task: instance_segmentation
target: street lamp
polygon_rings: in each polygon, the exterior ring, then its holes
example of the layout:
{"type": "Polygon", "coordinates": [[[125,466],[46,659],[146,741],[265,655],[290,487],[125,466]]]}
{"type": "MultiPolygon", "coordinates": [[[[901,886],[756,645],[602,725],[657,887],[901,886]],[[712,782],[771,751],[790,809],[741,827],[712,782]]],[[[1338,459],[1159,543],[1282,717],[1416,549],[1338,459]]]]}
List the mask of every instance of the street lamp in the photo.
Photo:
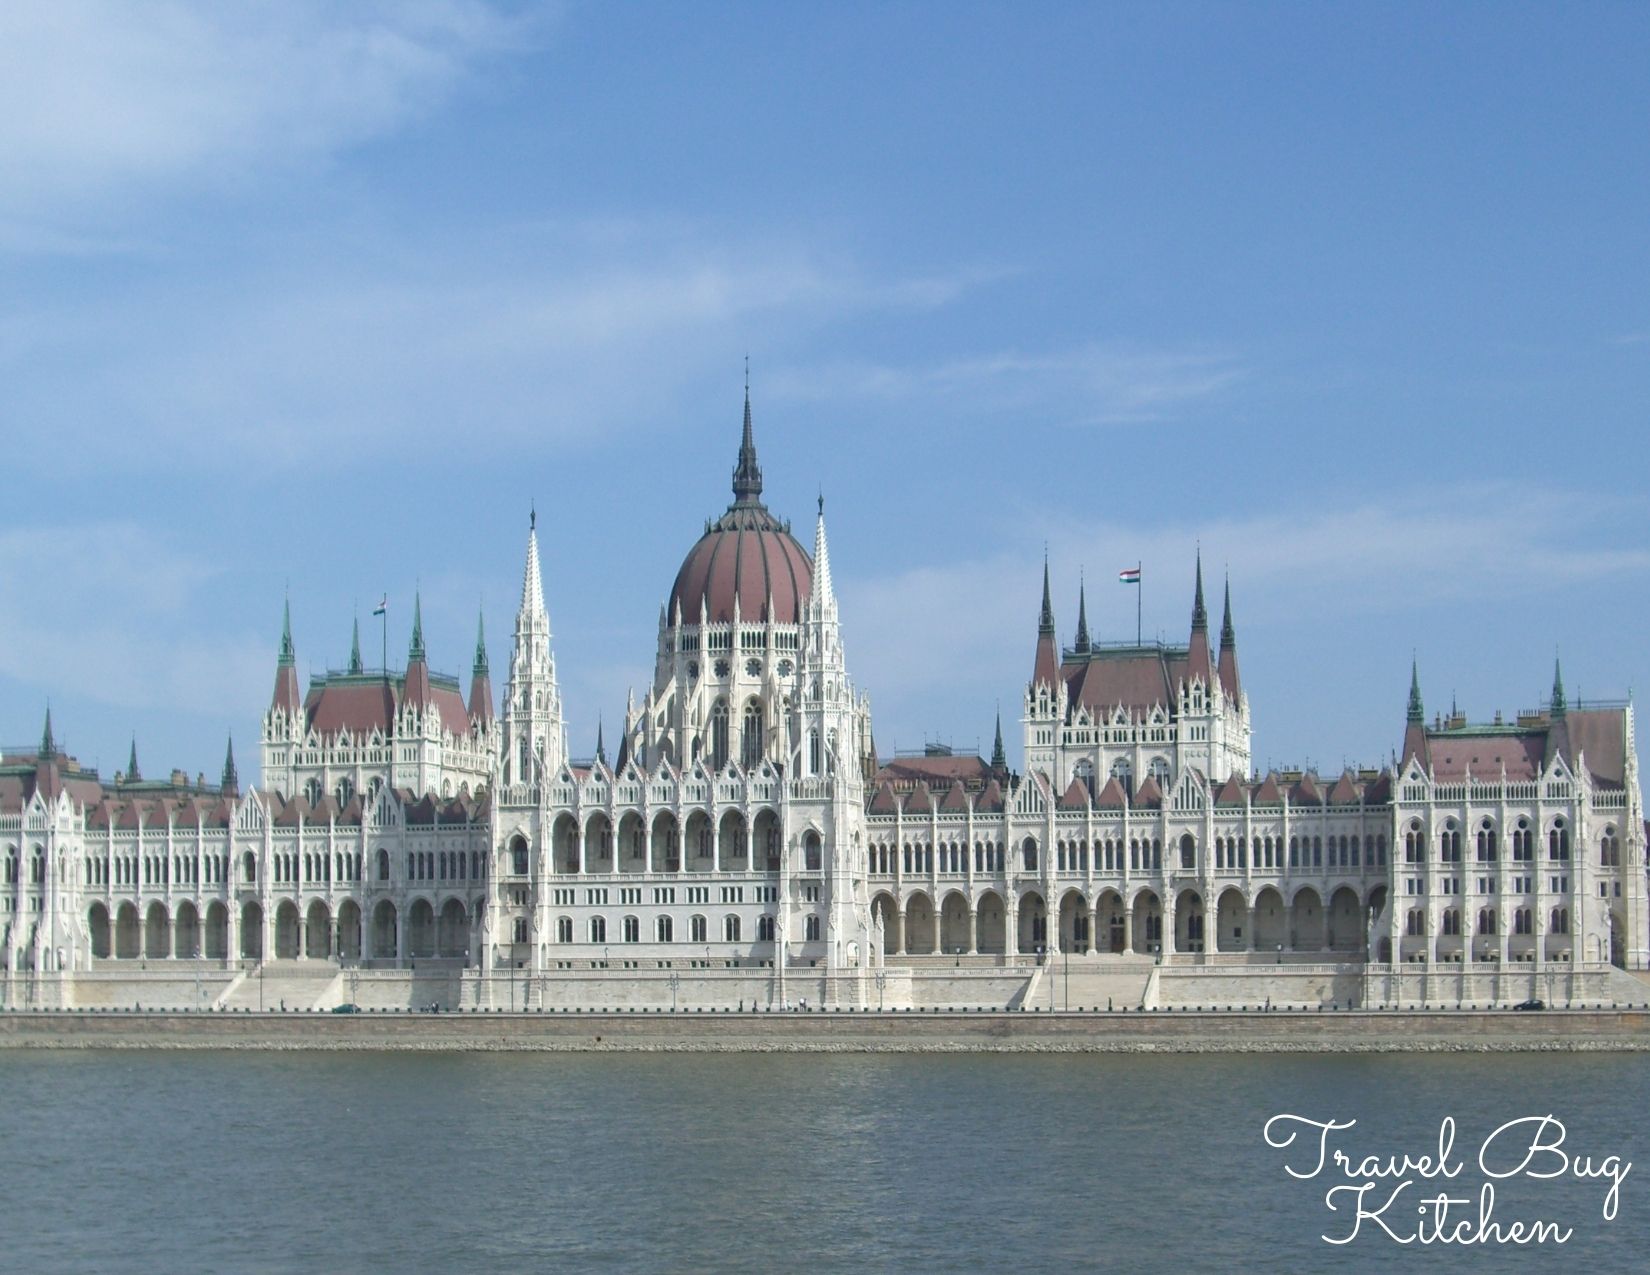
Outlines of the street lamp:
{"type": "Polygon", "coordinates": [[[678,994],[680,983],[679,975],[673,970],[666,981],[672,994],[672,1010],[673,1014],[677,1012],[678,1006],[678,994]]]}
{"type": "Polygon", "coordinates": [[[879,1013],[884,1011],[885,1005],[886,970],[880,967],[875,976],[875,980],[879,995],[879,1013]]]}

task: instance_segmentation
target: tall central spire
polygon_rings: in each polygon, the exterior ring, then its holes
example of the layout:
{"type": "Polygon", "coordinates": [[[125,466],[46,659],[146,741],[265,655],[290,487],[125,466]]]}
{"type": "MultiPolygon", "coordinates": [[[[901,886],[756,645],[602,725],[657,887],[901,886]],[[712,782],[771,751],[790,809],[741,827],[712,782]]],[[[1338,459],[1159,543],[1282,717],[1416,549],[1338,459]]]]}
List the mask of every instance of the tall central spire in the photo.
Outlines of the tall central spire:
{"type": "Polygon", "coordinates": [[[762,474],[754,445],[747,360],[742,440],[738,455],[738,462],[733,473],[733,492],[737,504],[761,504],[762,474]]]}

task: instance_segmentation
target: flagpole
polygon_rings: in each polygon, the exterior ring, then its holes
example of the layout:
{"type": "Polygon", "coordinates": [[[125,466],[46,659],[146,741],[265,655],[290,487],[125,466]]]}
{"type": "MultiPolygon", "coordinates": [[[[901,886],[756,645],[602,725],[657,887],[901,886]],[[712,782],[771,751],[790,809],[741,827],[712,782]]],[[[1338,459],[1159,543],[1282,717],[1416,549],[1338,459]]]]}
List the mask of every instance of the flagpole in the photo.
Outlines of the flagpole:
{"type": "Polygon", "coordinates": [[[1143,587],[1143,577],[1141,573],[1142,561],[1137,559],[1137,579],[1136,583],[1137,591],[1137,648],[1142,645],[1142,615],[1143,605],[1142,601],[1143,587]]]}
{"type": "Polygon", "coordinates": [[[387,656],[387,604],[380,607],[381,631],[381,666],[384,671],[384,676],[387,684],[389,678],[387,656]]]}

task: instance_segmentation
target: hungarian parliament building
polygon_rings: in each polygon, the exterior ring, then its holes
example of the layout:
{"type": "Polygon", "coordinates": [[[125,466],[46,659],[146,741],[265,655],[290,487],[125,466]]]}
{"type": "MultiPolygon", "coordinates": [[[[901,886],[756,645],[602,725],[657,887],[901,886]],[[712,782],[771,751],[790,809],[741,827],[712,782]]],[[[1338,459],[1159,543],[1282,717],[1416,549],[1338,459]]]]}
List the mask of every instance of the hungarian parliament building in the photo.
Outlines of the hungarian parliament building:
{"type": "Polygon", "coordinates": [[[260,784],[241,786],[231,746],[219,784],[142,777],[135,745],[127,769],[107,780],[57,749],[49,713],[38,748],[9,751],[0,763],[5,981],[191,962],[231,968],[309,962],[334,970],[452,969],[464,980],[522,970],[546,980],[579,971],[805,970],[848,979],[904,968],[1035,965],[1052,955],[1066,962],[1235,965],[1301,961],[1403,970],[1463,966],[1645,969],[1649,958],[1643,816],[1631,703],[1570,703],[1556,667],[1547,705],[1484,724],[1427,712],[1413,674],[1396,763],[1382,769],[1256,771],[1228,585],[1219,630],[1211,632],[1200,561],[1189,580],[1190,628],[1183,643],[1092,641],[1080,590],[1072,641],[1061,642],[1046,564],[1022,711],[1023,772],[1008,768],[1000,719],[989,759],[931,746],[919,755],[878,756],[868,699],[850,678],[821,502],[808,547],[765,505],[747,392],[731,502],[687,551],[660,615],[652,685],[590,761],[569,756],[535,527],[530,525],[508,672],[498,701],[480,632],[468,684],[430,669],[417,607],[404,668],[366,668],[357,639],[348,667],[300,683],[289,611],[260,734],[260,784]]]}

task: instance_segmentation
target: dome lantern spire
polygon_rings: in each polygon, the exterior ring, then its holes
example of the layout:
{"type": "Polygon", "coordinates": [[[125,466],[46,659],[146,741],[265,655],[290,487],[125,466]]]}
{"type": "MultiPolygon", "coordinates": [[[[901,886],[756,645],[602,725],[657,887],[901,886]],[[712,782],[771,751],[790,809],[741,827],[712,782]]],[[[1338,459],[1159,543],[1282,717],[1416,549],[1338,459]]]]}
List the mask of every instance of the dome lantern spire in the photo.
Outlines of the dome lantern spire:
{"type": "Polygon", "coordinates": [[[736,504],[751,505],[761,505],[762,483],[762,472],[758,463],[756,449],[754,444],[749,384],[749,370],[747,357],[742,439],[736,467],[733,473],[733,491],[736,504]]]}

